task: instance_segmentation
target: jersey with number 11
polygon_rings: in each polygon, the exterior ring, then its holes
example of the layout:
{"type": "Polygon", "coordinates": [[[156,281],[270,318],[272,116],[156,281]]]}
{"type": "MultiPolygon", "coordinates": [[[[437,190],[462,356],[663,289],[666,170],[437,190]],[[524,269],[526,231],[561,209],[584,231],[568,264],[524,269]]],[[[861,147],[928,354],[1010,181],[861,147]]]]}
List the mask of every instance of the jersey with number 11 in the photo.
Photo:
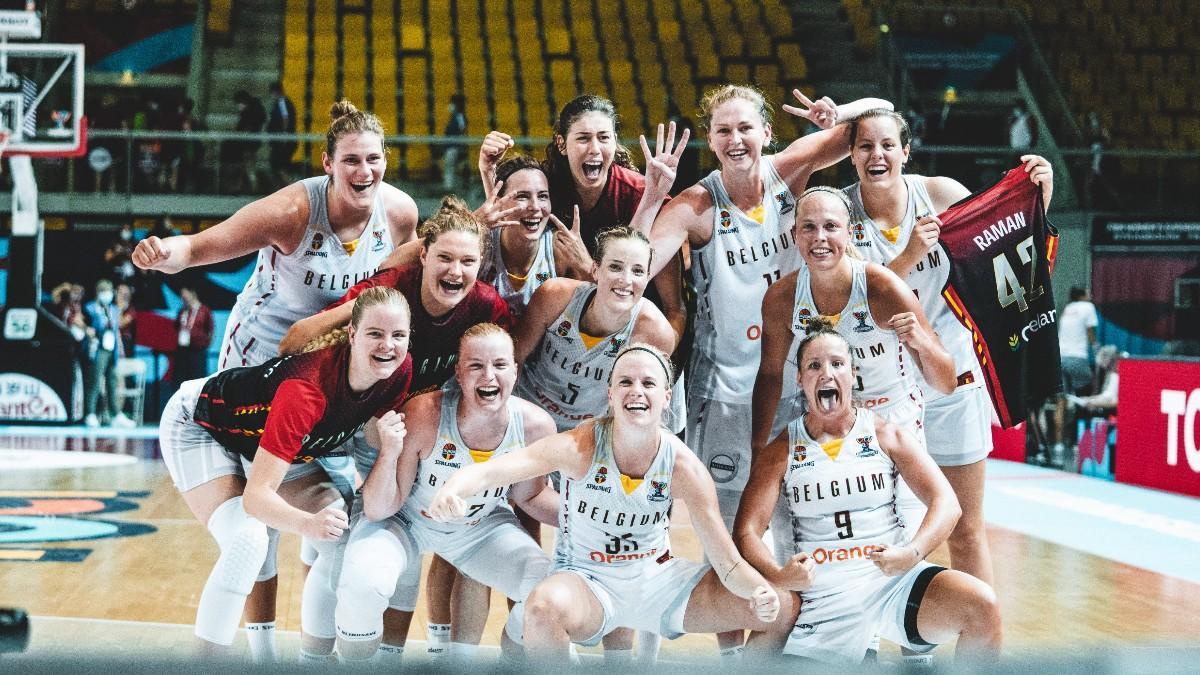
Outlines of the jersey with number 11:
{"type": "Polygon", "coordinates": [[[712,196],[714,221],[711,239],[703,246],[692,249],[692,271],[697,291],[697,310],[693,358],[689,374],[693,391],[707,398],[729,402],[746,403],[751,395],[760,360],[761,303],[768,286],[799,267],[801,262],[794,239],[796,200],[774,166],[774,156],[763,156],[759,163],[764,192],[762,204],[750,213],[744,212],[733,203],[722,182],[720,171],[714,171],[700,182],[712,196]]]}

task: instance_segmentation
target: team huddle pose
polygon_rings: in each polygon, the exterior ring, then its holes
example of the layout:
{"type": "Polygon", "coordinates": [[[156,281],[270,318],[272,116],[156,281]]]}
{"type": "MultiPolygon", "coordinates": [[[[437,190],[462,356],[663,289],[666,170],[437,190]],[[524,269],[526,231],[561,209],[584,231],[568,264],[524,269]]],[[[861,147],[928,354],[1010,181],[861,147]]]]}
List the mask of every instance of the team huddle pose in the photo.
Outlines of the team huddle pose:
{"type": "MultiPolygon", "coordinates": [[[[721,167],[673,199],[668,196],[691,131],[660,124],[653,146],[641,137],[647,173],[638,173],[618,140],[616,109],[600,96],[579,96],[560,111],[544,163],[511,151],[514,141],[501,130],[487,134],[478,157],[485,201],[475,211],[452,195],[418,228],[414,200],[383,181],[388,157],[379,120],[344,101],[333,105],[321,175],[287,186],[200,234],[140,241],[132,259],[137,266],[169,273],[258,251],[254,272],[229,318],[217,374],[183,384],[163,412],[160,441],[172,481],[221,550],[198,603],[195,633],[206,650],[230,646],[244,617],[253,658],[274,661],[276,543],[281,530],[304,536],[301,661],[399,659],[416,605],[423,553],[434,554],[427,581],[430,654],[472,659],[487,620],[491,587],[511,599],[502,642],[506,655],[566,661],[571,644],[605,644],[605,660],[627,661],[634,629],[651,659],[659,636],[717,632],[723,658],[791,656],[838,663],[859,663],[878,636],[918,653],[956,639],[959,653],[996,656],[1002,631],[982,521],[983,461],[990,449],[990,405],[968,333],[942,300],[949,260],[939,253],[937,214],[969,193],[954,179],[901,174],[910,149],[907,126],[886,101],[869,98],[843,105],[794,93],[799,105],[783,108],[820,128],[771,155],[772,108],[755,88],[726,84],[700,102],[706,141],[721,167]],[[668,535],[674,499],[683,499],[705,561],[674,557],[668,535]],[[845,190],[807,185],[813,174],[849,156],[861,180],[845,190]],[[698,302],[691,332],[683,302],[686,249],[698,302]],[[924,561],[943,541],[949,544],[952,571],[924,561]],[[670,358],[685,338],[692,341],[685,379],[670,358]],[[542,524],[557,528],[551,557],[540,546],[542,524]]],[[[1047,160],[1028,154],[1021,162],[1049,205],[1054,175],[1047,160]]]]}

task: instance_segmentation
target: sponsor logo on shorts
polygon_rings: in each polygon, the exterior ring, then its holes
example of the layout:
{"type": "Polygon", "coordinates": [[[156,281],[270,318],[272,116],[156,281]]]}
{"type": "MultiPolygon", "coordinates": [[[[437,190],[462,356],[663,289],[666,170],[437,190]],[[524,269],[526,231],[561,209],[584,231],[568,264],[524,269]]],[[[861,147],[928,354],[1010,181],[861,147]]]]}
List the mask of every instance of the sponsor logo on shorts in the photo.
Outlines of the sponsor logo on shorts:
{"type": "Polygon", "coordinates": [[[871,326],[867,325],[866,320],[868,316],[868,310],[864,309],[859,311],[853,311],[852,316],[858,321],[857,325],[853,327],[852,331],[861,333],[870,332],[874,329],[871,326]]]}
{"type": "Polygon", "coordinates": [[[786,214],[792,211],[794,205],[787,192],[786,191],[782,191],[775,196],[779,209],[779,215],[786,214]]]}
{"type": "Polygon", "coordinates": [[[310,245],[310,250],[305,251],[305,256],[327,257],[329,255],[325,252],[320,250],[324,244],[324,236],[319,232],[314,234],[313,238],[310,245]]]}
{"type": "Polygon", "coordinates": [[[709,459],[708,466],[713,479],[717,483],[724,483],[729,482],[737,476],[739,468],[739,459],[726,454],[718,454],[709,459]]]}
{"type": "Polygon", "coordinates": [[[570,321],[565,320],[560,323],[556,329],[556,334],[564,338],[568,337],[572,325],[570,321]]]}
{"type": "Polygon", "coordinates": [[[719,225],[718,234],[724,234],[737,233],[740,229],[733,226],[730,211],[723,209],[719,213],[719,217],[718,221],[719,225]]]}
{"type": "Polygon", "coordinates": [[[669,482],[664,480],[662,481],[650,479],[650,490],[647,496],[647,500],[653,502],[659,502],[668,500],[666,492],[669,486],[669,482]]]}

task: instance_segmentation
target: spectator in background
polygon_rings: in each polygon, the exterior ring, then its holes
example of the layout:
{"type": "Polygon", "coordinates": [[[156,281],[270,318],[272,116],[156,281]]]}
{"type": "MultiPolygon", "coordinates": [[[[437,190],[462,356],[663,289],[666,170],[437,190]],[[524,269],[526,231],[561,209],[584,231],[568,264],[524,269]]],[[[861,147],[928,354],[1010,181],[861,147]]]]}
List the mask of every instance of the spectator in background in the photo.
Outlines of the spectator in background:
{"type": "MultiPolygon", "coordinates": [[[[137,186],[141,191],[161,191],[165,183],[164,175],[163,143],[161,137],[138,138],[135,146],[136,150],[137,186]]],[[[155,131],[163,128],[163,120],[158,99],[152,96],[145,100],[143,107],[134,116],[132,127],[133,131],[155,131]]]]}
{"type": "Polygon", "coordinates": [[[208,374],[208,351],[211,344],[214,328],[211,309],[201,303],[195,291],[185,286],[181,291],[183,306],[177,316],[175,322],[178,339],[178,347],[175,353],[173,380],[177,386],[188,380],[203,378],[208,374]]]}
{"type": "MultiPolygon", "coordinates": [[[[700,153],[695,151],[685,151],[679,160],[679,164],[676,168],[676,179],[669,194],[674,196],[700,181],[699,162],[700,153]]],[[[685,128],[690,131],[692,138],[697,138],[697,129],[693,120],[683,114],[674,101],[670,100],[667,107],[668,115],[668,122],[675,122],[677,133],[681,134],[685,128]]],[[[690,264],[690,260],[685,255],[685,264],[690,264]]]]}
{"type": "MultiPolygon", "coordinates": [[[[443,146],[443,189],[447,191],[454,189],[459,171],[460,162],[465,159],[466,146],[457,144],[443,146]]],[[[461,94],[456,94],[451,97],[449,105],[449,118],[443,132],[443,136],[461,136],[466,134],[467,124],[465,116],[465,97],[461,94]]]]}
{"type": "Polygon", "coordinates": [[[1011,148],[1020,154],[1024,154],[1029,149],[1033,147],[1035,139],[1031,117],[1022,104],[1017,104],[1013,109],[1008,119],[1008,132],[1011,148]]]}
{"type": "MultiPolygon", "coordinates": [[[[181,190],[185,192],[197,191],[201,170],[203,166],[205,146],[202,141],[189,140],[182,143],[180,159],[172,180],[172,191],[181,190]]],[[[178,106],[179,127],[182,132],[205,131],[204,123],[194,115],[195,102],[189,98],[184,98],[178,106]]]]}
{"type": "MultiPolygon", "coordinates": [[[[99,192],[103,190],[111,192],[115,190],[117,173],[121,172],[126,160],[123,144],[119,138],[89,139],[88,162],[94,177],[94,191],[99,192]]],[[[128,128],[128,122],[124,117],[115,94],[108,92],[102,96],[98,109],[89,115],[89,124],[97,129],[115,130],[128,128]]]]}
{"type": "MultiPolygon", "coordinates": [[[[297,131],[296,109],[291,99],[284,94],[281,83],[277,81],[270,85],[270,109],[268,114],[267,131],[273,133],[286,133],[293,134],[297,131]]],[[[298,146],[295,140],[272,142],[270,150],[270,167],[273,179],[276,183],[276,188],[280,188],[292,182],[292,158],[298,146]]]]}
{"type": "Polygon", "coordinates": [[[1066,435],[1066,417],[1067,397],[1090,394],[1092,390],[1093,376],[1088,353],[1096,343],[1096,329],[1098,325],[1098,315],[1086,288],[1075,286],[1070,290],[1069,301],[1059,316],[1059,342],[1063,381],[1063,395],[1057,403],[1055,414],[1055,443],[1051,457],[1052,461],[1062,458],[1065,451],[1066,435]]]}
{"type": "Polygon", "coordinates": [[[133,290],[128,283],[121,283],[116,286],[115,293],[115,302],[119,315],[119,328],[121,348],[121,355],[128,358],[133,357],[134,347],[136,343],[136,325],[137,311],[132,304],[133,290]]]}
{"type": "MultiPolygon", "coordinates": [[[[228,141],[222,145],[222,163],[227,166],[231,178],[228,187],[233,193],[257,193],[257,155],[261,142],[256,140],[228,141]]],[[[266,112],[261,102],[243,90],[239,90],[232,96],[239,114],[235,130],[239,132],[258,133],[262,132],[266,119],[266,112]]]]}
{"type": "Polygon", "coordinates": [[[911,109],[904,113],[904,117],[909,126],[911,148],[915,150],[919,148],[923,145],[923,141],[926,131],[926,119],[922,108],[919,102],[914,101],[911,109]]]}
{"type": "Polygon", "coordinates": [[[115,303],[115,297],[111,281],[103,279],[97,282],[95,300],[86,304],[84,310],[89,326],[90,345],[89,350],[91,365],[87,372],[85,395],[85,424],[89,427],[98,427],[102,423],[97,414],[97,405],[102,392],[104,396],[106,420],[115,427],[131,428],[137,425],[118,410],[116,375],[116,362],[121,352],[120,337],[120,315],[115,303]]]}
{"type": "Polygon", "coordinates": [[[1086,415],[1091,416],[1109,415],[1116,412],[1119,383],[1117,368],[1120,359],[1127,357],[1128,353],[1119,351],[1115,345],[1106,345],[1096,350],[1095,363],[1095,394],[1084,396],[1067,395],[1068,402],[1074,407],[1078,416],[1086,415]]]}

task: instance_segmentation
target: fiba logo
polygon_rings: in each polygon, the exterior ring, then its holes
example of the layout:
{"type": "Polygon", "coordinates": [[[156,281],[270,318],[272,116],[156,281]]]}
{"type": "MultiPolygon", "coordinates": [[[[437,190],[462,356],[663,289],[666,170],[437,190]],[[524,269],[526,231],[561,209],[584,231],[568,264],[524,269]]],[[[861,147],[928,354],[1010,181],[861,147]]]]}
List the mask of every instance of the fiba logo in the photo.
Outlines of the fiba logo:
{"type": "Polygon", "coordinates": [[[656,502],[666,501],[668,498],[665,493],[669,485],[668,481],[649,480],[651,489],[647,497],[647,501],[656,502]]]}
{"type": "Polygon", "coordinates": [[[787,191],[782,191],[775,196],[779,209],[779,214],[781,215],[789,213],[793,208],[793,204],[789,198],[787,191]]]}
{"type": "Polygon", "coordinates": [[[446,443],[442,449],[442,455],[443,459],[448,460],[453,460],[456,455],[456,446],[452,443],[446,443]]]}
{"type": "Polygon", "coordinates": [[[872,331],[874,329],[871,326],[867,325],[866,320],[868,316],[868,310],[864,309],[864,310],[853,311],[852,316],[859,322],[852,330],[855,332],[863,333],[872,331]]]}
{"type": "Polygon", "coordinates": [[[565,338],[569,336],[569,333],[572,325],[570,321],[565,320],[559,324],[559,325],[556,329],[556,334],[561,337],[565,338]]]}

